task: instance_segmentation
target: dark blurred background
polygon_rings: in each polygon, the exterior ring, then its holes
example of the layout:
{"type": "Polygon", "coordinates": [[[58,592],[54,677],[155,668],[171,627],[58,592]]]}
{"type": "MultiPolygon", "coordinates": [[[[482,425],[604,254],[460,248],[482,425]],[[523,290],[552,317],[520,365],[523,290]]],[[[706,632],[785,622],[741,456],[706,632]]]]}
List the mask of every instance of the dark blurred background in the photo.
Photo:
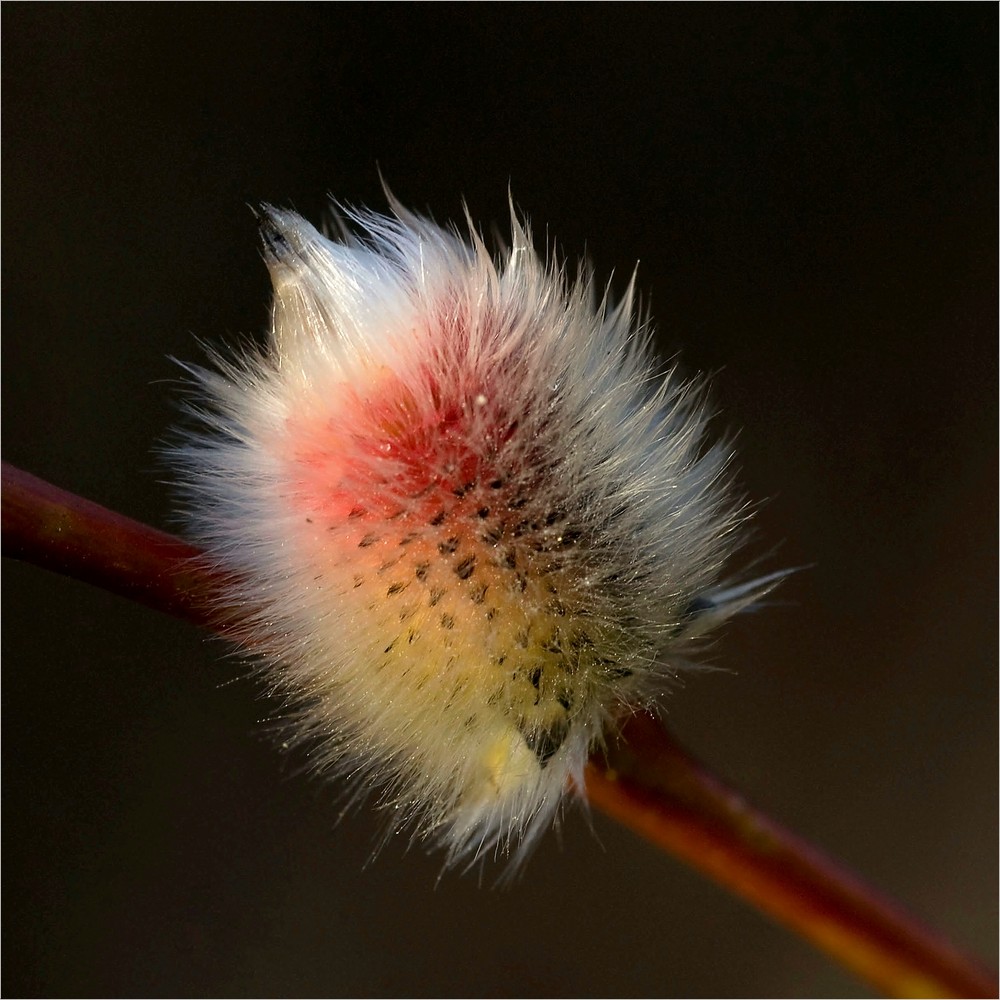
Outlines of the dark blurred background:
{"type": "MultiPolygon", "coordinates": [[[[159,526],[171,524],[169,491],[154,450],[175,418],[177,358],[200,358],[196,338],[215,343],[265,329],[269,294],[250,205],[267,200],[321,219],[329,196],[384,208],[379,168],[403,202],[443,220],[460,218],[463,197],[482,226],[506,228],[508,183],[543,245],[552,239],[572,261],[586,254],[620,289],[635,261],[666,355],[712,375],[720,429],[736,428],[743,486],[761,504],[748,557],[771,553],[766,566],[814,564],[781,587],[780,605],[734,624],[713,653],[721,672],[691,676],[668,706],[678,736],[763,808],[851,866],[965,947],[996,962],[996,5],[338,5],[9,4],[4,7],[4,457],[60,485],[159,526]]],[[[866,996],[868,989],[742,903],[597,815],[594,836],[578,810],[545,842],[514,889],[494,891],[453,873],[436,882],[440,860],[394,842],[363,871],[379,823],[368,809],[337,823],[336,792],[297,777],[258,733],[265,707],[223,647],[187,625],[29,566],[4,564],[4,992],[8,995],[866,996]]]]}

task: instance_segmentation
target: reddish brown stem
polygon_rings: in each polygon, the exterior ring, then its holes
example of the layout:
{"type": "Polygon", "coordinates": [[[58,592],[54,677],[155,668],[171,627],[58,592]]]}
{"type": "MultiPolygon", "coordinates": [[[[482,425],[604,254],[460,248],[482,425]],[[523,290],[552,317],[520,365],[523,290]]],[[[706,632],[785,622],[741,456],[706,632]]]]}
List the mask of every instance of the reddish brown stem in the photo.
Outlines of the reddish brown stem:
{"type": "MultiPolygon", "coordinates": [[[[895,996],[997,996],[996,978],[826,857],[755,810],[678,746],[655,719],[640,715],[626,725],[622,739],[602,761],[592,760],[585,775],[590,802],[660,847],[682,859],[779,920],[887,994],[895,996]]],[[[3,553],[85,581],[160,610],[220,631],[223,616],[208,609],[216,581],[198,558],[198,550],[180,540],[73,495],[4,463],[2,509],[3,553]]]]}
{"type": "Polygon", "coordinates": [[[207,599],[213,584],[197,561],[199,550],[171,535],[157,530],[66,491],[4,462],[2,466],[2,553],[83,581],[151,607],[211,628],[215,617],[209,613],[207,599]]]}
{"type": "Polygon", "coordinates": [[[886,994],[900,997],[997,996],[995,977],[819,851],[763,815],[682,749],[656,719],[644,714],[631,719],[607,761],[592,760],[585,775],[589,802],[658,846],[686,862],[782,922],[886,994]]]}

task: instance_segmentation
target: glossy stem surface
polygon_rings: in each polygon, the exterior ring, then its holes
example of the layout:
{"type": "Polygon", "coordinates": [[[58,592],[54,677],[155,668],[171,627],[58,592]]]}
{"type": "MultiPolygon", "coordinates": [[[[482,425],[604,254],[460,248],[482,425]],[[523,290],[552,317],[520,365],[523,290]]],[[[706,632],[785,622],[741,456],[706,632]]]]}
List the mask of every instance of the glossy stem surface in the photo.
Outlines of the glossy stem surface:
{"type": "Polygon", "coordinates": [[[586,771],[587,794],[591,804],[774,917],[885,994],[900,997],[985,997],[998,995],[994,977],[868,885],[810,845],[755,809],[677,744],[657,719],[641,714],[625,724],[620,742],[603,761],[593,757],[586,771]]]}
{"type": "Polygon", "coordinates": [[[170,534],[162,532],[57,487],[3,461],[2,470],[2,555],[12,557],[91,584],[156,609],[206,626],[214,626],[214,617],[207,608],[212,582],[198,562],[199,550],[170,534]]]}

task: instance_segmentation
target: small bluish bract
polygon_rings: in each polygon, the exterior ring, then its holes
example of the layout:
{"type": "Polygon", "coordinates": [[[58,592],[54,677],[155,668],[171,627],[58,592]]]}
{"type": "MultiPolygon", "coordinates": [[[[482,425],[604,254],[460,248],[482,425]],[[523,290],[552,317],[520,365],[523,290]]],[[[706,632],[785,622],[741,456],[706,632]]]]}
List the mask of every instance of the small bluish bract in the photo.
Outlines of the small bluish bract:
{"type": "Polygon", "coordinates": [[[259,661],[266,687],[281,703],[285,742],[304,745],[316,771],[340,775],[359,796],[373,794],[391,824],[445,849],[447,863],[470,863],[492,851],[521,857],[556,817],[569,788],[582,789],[584,763],[624,714],[654,705],[701,635],[753,600],[770,580],[724,589],[718,582],[746,516],[728,486],[726,445],[706,443],[703,392],[654,364],[649,326],[636,318],[632,286],[614,306],[585,269],[577,280],[535,252],[526,228],[512,210],[510,246],[494,259],[470,222],[466,233],[441,227],[392,203],[390,215],[343,209],[340,238],[328,239],[295,213],[267,208],[262,213],[265,257],[274,285],[273,322],[266,346],[213,357],[211,368],[192,368],[198,426],[174,452],[190,527],[214,570],[229,580],[222,602],[241,611],[240,642],[259,661]]]}

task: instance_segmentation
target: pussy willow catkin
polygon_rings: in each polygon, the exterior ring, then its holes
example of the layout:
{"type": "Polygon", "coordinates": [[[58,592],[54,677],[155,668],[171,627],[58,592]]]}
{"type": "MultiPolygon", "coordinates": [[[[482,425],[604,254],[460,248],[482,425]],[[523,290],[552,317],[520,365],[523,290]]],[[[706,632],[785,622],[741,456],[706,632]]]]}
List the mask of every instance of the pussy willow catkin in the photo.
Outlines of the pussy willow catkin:
{"type": "Polygon", "coordinates": [[[393,215],[348,211],[342,237],[331,241],[294,213],[267,208],[263,216],[265,255],[275,288],[272,329],[265,348],[215,358],[210,369],[193,368],[199,426],[175,452],[191,529],[230,584],[222,600],[242,610],[242,639],[261,664],[267,687],[281,700],[286,742],[305,744],[317,771],[340,773],[361,795],[372,791],[392,822],[444,847],[449,862],[470,861],[494,849],[522,854],[555,817],[572,778],[579,790],[585,761],[620,715],[652,703],[690,652],[691,641],[748,603],[768,581],[721,591],[716,585],[743,518],[726,485],[727,450],[704,441],[705,413],[699,388],[653,368],[647,327],[635,321],[631,288],[616,306],[600,296],[588,274],[575,281],[536,254],[525,227],[513,216],[510,247],[494,260],[473,228],[464,236],[393,206],[393,215]]]}

